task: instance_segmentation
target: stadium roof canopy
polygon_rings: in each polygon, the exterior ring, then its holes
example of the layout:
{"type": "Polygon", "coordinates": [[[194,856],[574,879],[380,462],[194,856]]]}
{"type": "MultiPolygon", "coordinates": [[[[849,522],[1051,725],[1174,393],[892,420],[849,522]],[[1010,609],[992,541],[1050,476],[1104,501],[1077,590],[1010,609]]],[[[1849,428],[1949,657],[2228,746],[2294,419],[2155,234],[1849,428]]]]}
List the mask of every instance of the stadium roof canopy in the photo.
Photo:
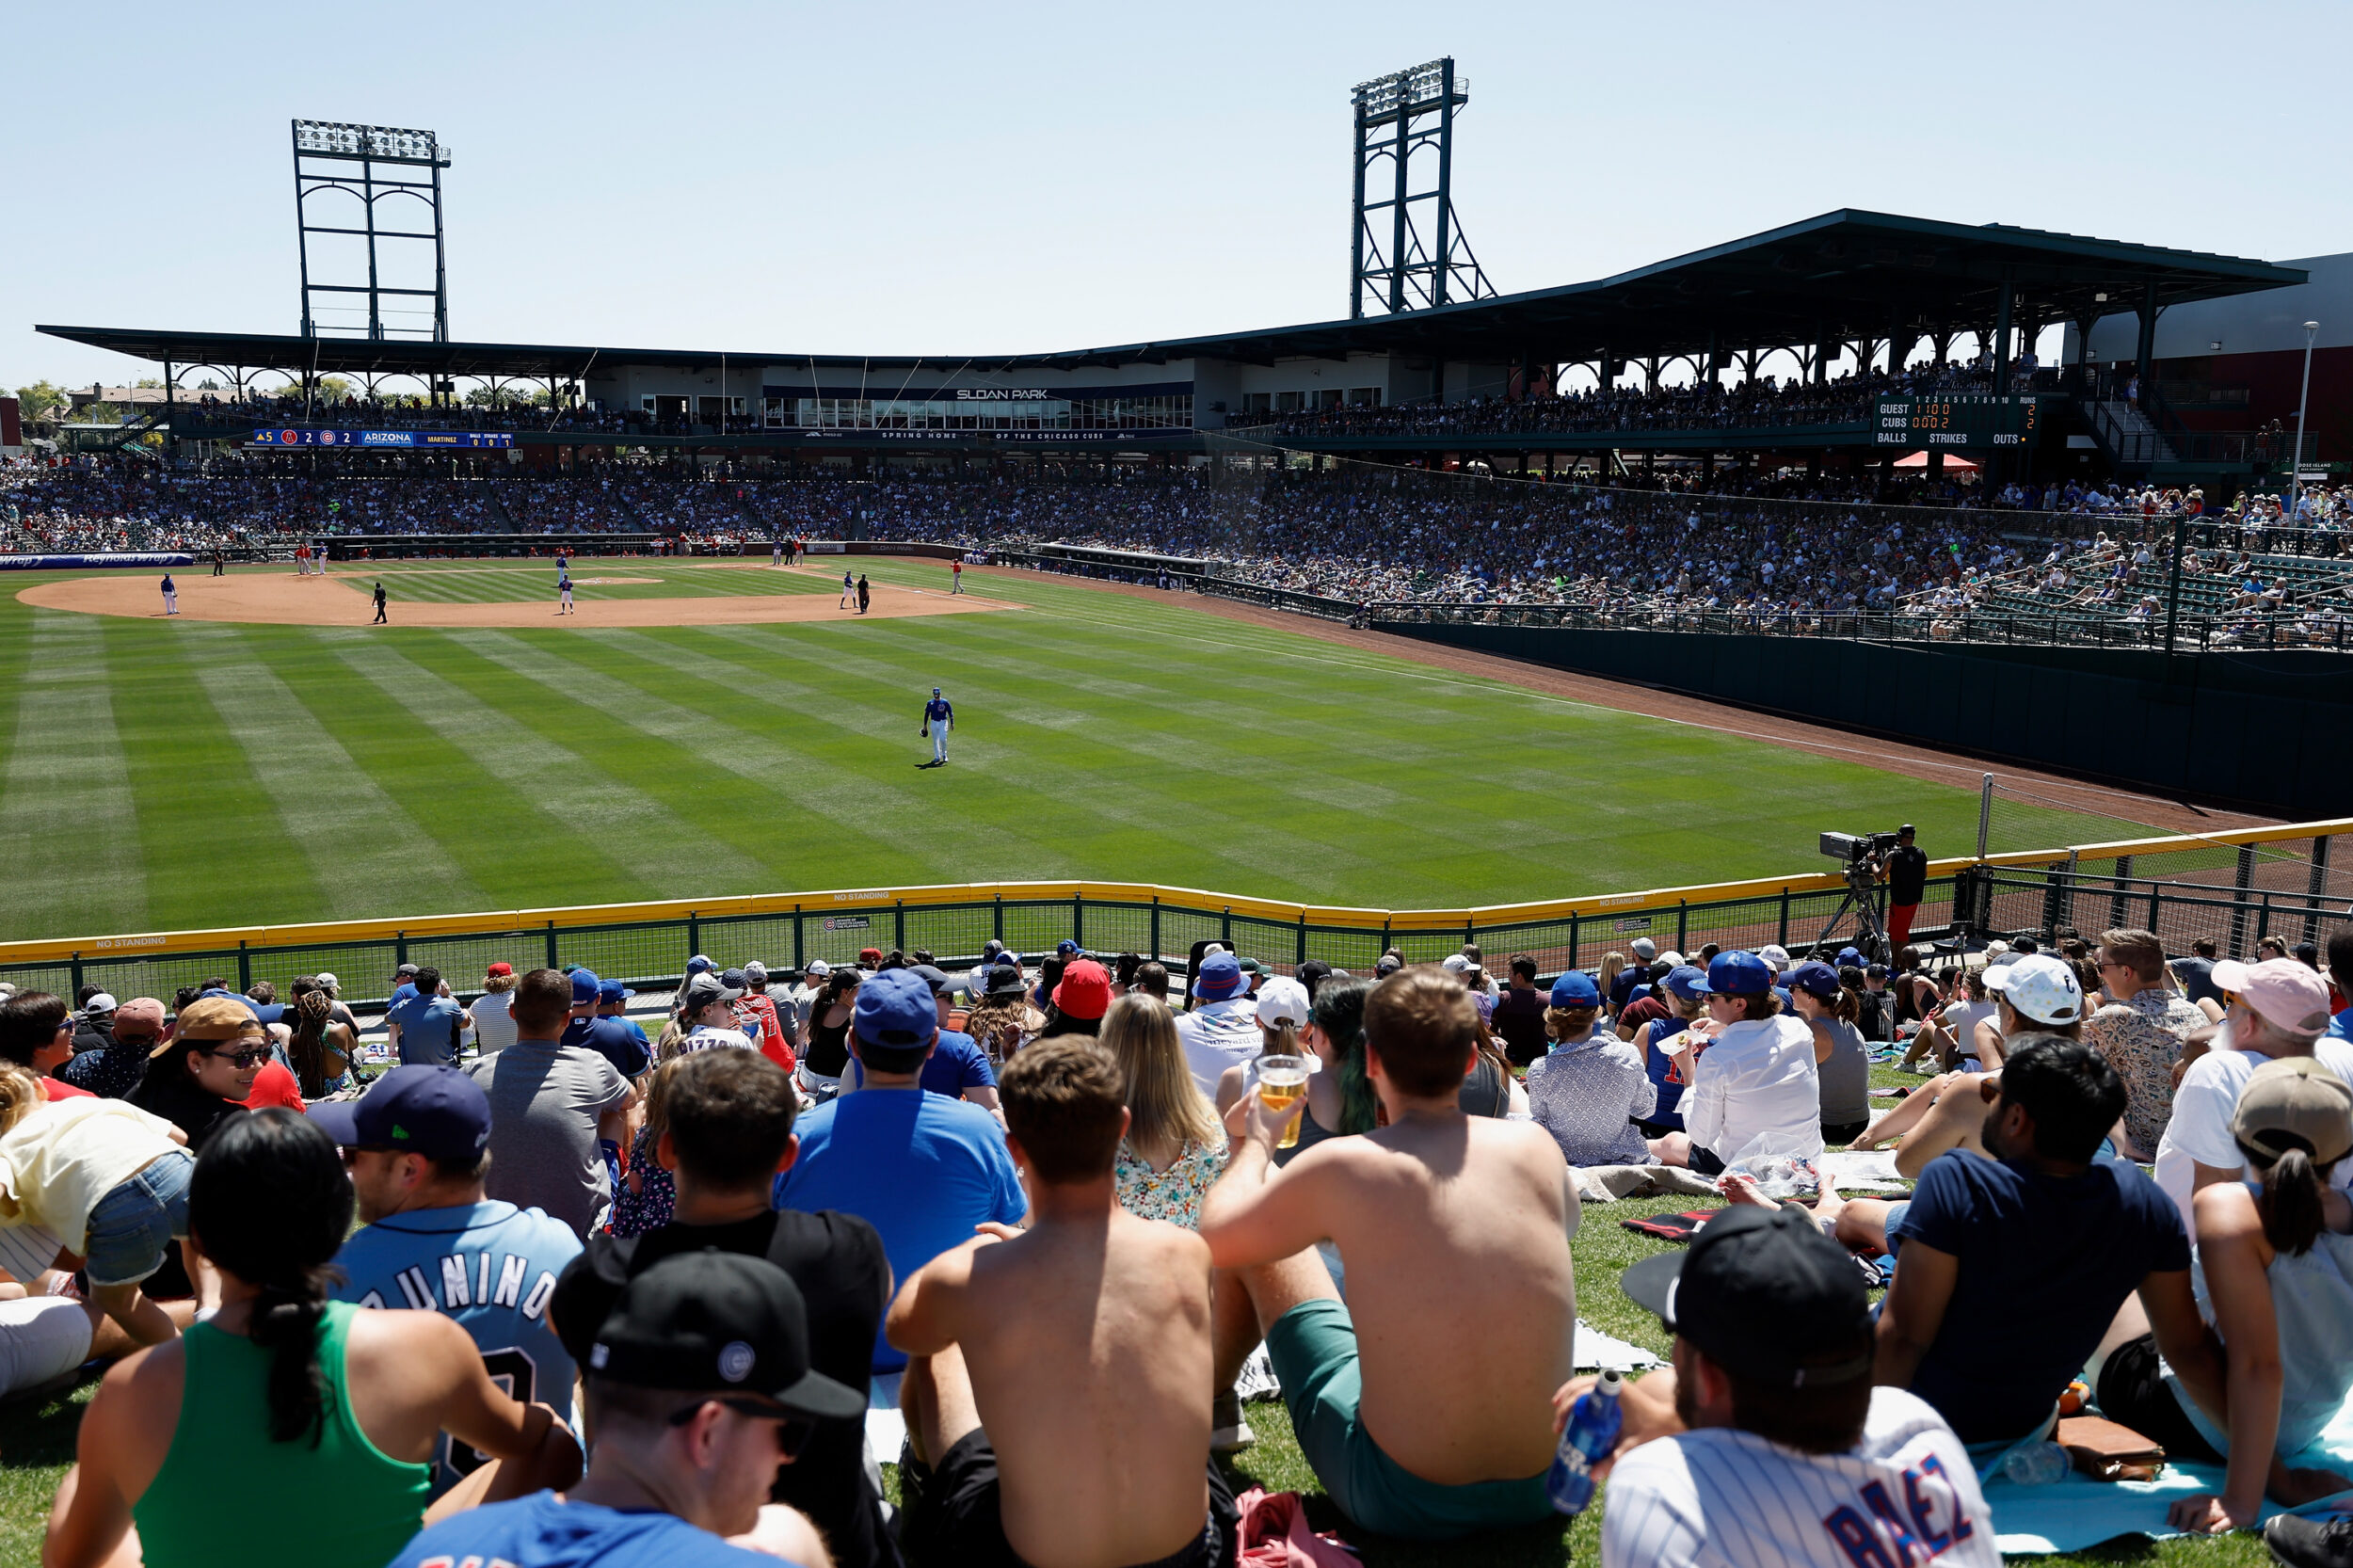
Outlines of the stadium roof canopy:
{"type": "Polygon", "coordinates": [[[328,374],[565,377],[624,365],[706,369],[719,364],[860,363],[872,370],[911,369],[960,360],[975,371],[1064,370],[1199,359],[1265,363],[1290,357],[1342,358],[1354,351],[1488,362],[1571,362],[1601,357],[1673,356],[1991,328],[2007,280],[2036,319],[2087,322],[2106,314],[2303,283],[2304,270],[2251,260],[1996,225],[1974,226],[1852,210],[1842,210],[1600,280],[1400,314],[1081,350],[998,356],[886,356],[424,342],[44,326],[39,331],[152,360],[328,374]]]}

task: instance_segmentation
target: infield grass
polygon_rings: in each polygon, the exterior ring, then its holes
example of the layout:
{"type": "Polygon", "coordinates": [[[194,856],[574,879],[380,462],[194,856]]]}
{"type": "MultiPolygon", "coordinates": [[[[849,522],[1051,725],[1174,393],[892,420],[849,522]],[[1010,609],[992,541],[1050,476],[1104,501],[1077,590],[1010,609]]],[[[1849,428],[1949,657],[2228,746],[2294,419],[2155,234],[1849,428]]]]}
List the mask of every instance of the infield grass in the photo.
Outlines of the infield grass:
{"type": "MultiPolygon", "coordinates": [[[[1008,613],[753,626],[428,630],[397,625],[404,601],[553,599],[553,562],[386,564],[393,626],[306,628],[94,616],[23,605],[10,582],[0,600],[0,824],[15,864],[0,893],[0,939],[854,887],[1060,878],[1144,881],[1314,903],[1381,907],[1462,906],[1812,871],[1817,832],[1916,824],[1931,855],[1975,843],[1976,794],[1700,728],[1628,714],[1210,614],[1182,596],[1137,599],[1055,578],[968,577],[971,591],[1022,606],[1008,613]],[[944,685],[959,720],[948,768],[925,771],[920,704],[944,685]]],[[[711,595],[837,593],[839,578],[617,559],[575,562],[573,576],[659,578],[579,592],[677,599],[682,622],[711,595]]],[[[2137,831],[2114,820],[2018,806],[2009,841],[2082,842],[2137,831]]],[[[876,582],[944,590],[943,563],[859,559],[876,582]]]]}

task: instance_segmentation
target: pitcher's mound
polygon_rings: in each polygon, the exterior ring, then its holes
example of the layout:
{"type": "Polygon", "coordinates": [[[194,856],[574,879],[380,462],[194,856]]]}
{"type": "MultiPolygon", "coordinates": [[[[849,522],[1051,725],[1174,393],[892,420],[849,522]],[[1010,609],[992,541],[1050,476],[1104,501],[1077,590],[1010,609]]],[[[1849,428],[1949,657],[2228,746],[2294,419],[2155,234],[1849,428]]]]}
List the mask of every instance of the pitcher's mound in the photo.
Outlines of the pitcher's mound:
{"type": "MultiPolygon", "coordinates": [[[[559,616],[552,590],[545,600],[474,603],[402,600],[399,573],[386,573],[389,624],[429,628],[641,627],[821,622],[972,613],[1016,608],[1007,602],[876,584],[866,615],[838,608],[838,597],[829,594],[602,600],[577,595],[575,613],[559,616]]],[[[179,619],[277,625],[352,626],[373,623],[372,585],[353,586],[353,579],[273,574],[194,575],[177,579],[179,619]]],[[[27,587],[17,596],[22,602],[44,608],[100,615],[162,619],[166,613],[154,576],[115,572],[27,587]]],[[[614,578],[613,583],[660,580],[614,578]]]]}

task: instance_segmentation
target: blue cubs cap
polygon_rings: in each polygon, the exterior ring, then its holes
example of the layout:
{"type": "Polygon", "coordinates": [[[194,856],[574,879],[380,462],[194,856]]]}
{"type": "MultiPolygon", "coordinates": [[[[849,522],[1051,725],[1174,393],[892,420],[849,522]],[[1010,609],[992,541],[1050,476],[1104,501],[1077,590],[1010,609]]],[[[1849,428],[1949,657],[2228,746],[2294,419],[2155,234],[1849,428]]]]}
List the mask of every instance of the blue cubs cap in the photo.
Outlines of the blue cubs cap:
{"type": "Polygon", "coordinates": [[[909,1049],[928,1044],[938,1031],[938,1016],[931,985],[911,968],[883,970],[860,984],[854,1011],[855,1029],[859,1041],[891,1049],[909,1049]]]}
{"type": "Polygon", "coordinates": [[[1072,939],[1065,938],[1057,944],[1055,951],[1057,956],[1067,958],[1079,955],[1081,951],[1079,943],[1072,939]]]}
{"type": "Polygon", "coordinates": [[[637,993],[627,987],[617,979],[600,981],[599,986],[599,1000],[601,1004],[617,1003],[632,997],[637,993]]]}
{"type": "Polygon", "coordinates": [[[1862,967],[1865,961],[1858,949],[1851,945],[1841,949],[1836,957],[1835,963],[1841,967],[1849,966],[1862,967]]]}
{"type": "Polygon", "coordinates": [[[1788,976],[1786,983],[1791,988],[1804,991],[1821,1000],[1834,1000],[1843,987],[1836,970],[1829,965],[1817,960],[1810,960],[1798,966],[1788,976]]]}
{"type": "Polygon", "coordinates": [[[1549,1004],[1556,1008],[1597,1007],[1600,1003],[1600,993],[1593,977],[1582,971],[1572,969],[1561,974],[1551,987],[1549,1004]]]}
{"type": "Polygon", "coordinates": [[[417,1153],[433,1160],[463,1160],[478,1155],[487,1145],[492,1121],[486,1093],[467,1073],[451,1066],[416,1064],[394,1067],[358,1099],[315,1103],[306,1113],[344,1148],[385,1148],[417,1153]]]}
{"type": "Polygon", "coordinates": [[[1695,966],[1686,964],[1673,968],[1663,983],[1667,990],[1675,997],[1686,1001],[1696,1000],[1706,994],[1706,972],[1695,966]]]}
{"type": "Polygon", "coordinates": [[[594,972],[584,968],[577,968],[570,972],[571,1002],[574,1006],[596,1004],[600,999],[601,982],[594,972]]]}
{"type": "Polygon", "coordinates": [[[938,696],[942,695],[942,688],[936,686],[934,689],[934,696],[938,696]]]}
{"type": "Polygon", "coordinates": [[[690,978],[696,974],[715,969],[717,966],[708,956],[697,954],[690,959],[685,968],[685,975],[690,978]]]}
{"type": "Polygon", "coordinates": [[[1763,995],[1772,989],[1773,973],[1770,967],[1753,953],[1742,950],[1721,952],[1710,963],[1705,983],[1692,987],[1698,994],[1763,995]]]}
{"type": "Polygon", "coordinates": [[[1231,952],[1220,950],[1205,955],[1196,970],[1193,989],[1193,995],[1204,1000],[1216,1000],[1232,999],[1247,987],[1239,958],[1231,952]]]}

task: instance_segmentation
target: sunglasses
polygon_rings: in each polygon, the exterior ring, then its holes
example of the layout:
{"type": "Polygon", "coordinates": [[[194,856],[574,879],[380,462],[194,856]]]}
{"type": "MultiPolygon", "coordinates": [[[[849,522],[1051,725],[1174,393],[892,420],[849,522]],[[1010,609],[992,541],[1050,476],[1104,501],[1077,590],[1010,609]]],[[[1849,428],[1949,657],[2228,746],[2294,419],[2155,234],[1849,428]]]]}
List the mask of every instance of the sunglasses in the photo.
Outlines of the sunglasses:
{"type": "Polygon", "coordinates": [[[714,1397],[681,1408],[667,1417],[667,1424],[673,1427],[683,1427],[692,1421],[706,1404],[715,1403],[749,1418],[777,1423],[777,1444],[782,1456],[790,1461],[797,1459],[815,1430],[815,1417],[782,1411],[771,1403],[743,1397],[714,1397]]]}
{"type": "Polygon", "coordinates": [[[216,1059],[227,1062],[240,1069],[258,1065],[270,1060],[273,1052],[267,1045],[258,1047],[230,1050],[213,1050],[205,1053],[216,1059]]]}

